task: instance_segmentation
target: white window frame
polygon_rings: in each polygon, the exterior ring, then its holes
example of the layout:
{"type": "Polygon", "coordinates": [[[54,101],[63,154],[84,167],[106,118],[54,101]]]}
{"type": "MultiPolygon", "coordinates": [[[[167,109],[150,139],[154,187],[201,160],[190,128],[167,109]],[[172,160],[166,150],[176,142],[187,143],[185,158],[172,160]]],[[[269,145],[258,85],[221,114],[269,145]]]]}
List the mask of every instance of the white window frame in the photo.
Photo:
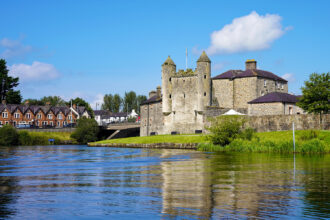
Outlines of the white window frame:
{"type": "Polygon", "coordinates": [[[264,80],[264,87],[267,87],[267,80],[264,80]]]}
{"type": "Polygon", "coordinates": [[[2,117],[4,118],[8,118],[8,112],[2,112],[2,117]]]}
{"type": "Polygon", "coordinates": [[[53,115],[52,114],[48,114],[47,117],[47,118],[51,120],[52,118],[53,120],[53,115]]]}
{"type": "Polygon", "coordinates": [[[68,120],[72,120],[72,115],[69,115],[68,118],[68,120]]]}
{"type": "Polygon", "coordinates": [[[57,118],[61,120],[62,118],[63,120],[62,114],[60,112],[57,117],[57,118]]]}
{"type": "Polygon", "coordinates": [[[29,113],[27,113],[26,116],[27,119],[30,119],[31,118],[31,114],[29,113]]]}
{"type": "Polygon", "coordinates": [[[16,119],[20,118],[20,113],[14,113],[14,118],[16,119]]]}
{"type": "Polygon", "coordinates": [[[284,84],[282,83],[281,85],[281,89],[284,89],[284,84]]]}
{"type": "Polygon", "coordinates": [[[40,113],[37,114],[37,119],[41,119],[42,118],[42,114],[40,113]]]}

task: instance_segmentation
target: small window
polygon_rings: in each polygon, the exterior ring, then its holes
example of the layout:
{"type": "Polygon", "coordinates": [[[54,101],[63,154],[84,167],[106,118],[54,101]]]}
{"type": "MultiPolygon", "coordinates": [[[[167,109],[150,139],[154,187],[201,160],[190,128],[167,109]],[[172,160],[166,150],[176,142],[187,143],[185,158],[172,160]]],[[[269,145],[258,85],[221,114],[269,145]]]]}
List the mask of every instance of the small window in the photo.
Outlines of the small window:
{"type": "Polygon", "coordinates": [[[14,118],[19,118],[20,116],[20,114],[18,113],[14,113],[14,118]]]}
{"type": "Polygon", "coordinates": [[[206,96],[206,92],[204,92],[204,96],[206,96]]]}
{"type": "Polygon", "coordinates": [[[267,80],[264,80],[264,87],[268,86],[267,85],[267,80]]]}
{"type": "Polygon", "coordinates": [[[183,94],[184,96],[185,99],[185,93],[183,94]]]}
{"type": "Polygon", "coordinates": [[[47,115],[48,119],[52,119],[53,118],[51,114],[49,114],[47,115]]]}
{"type": "Polygon", "coordinates": [[[204,79],[206,79],[206,75],[204,75],[204,79]]]}
{"type": "Polygon", "coordinates": [[[171,94],[170,93],[169,98],[171,98],[171,94]]]}
{"type": "Polygon", "coordinates": [[[171,76],[169,79],[170,83],[171,81],[171,76]]]}
{"type": "Polygon", "coordinates": [[[281,89],[284,89],[284,84],[281,84],[281,89]]]}
{"type": "Polygon", "coordinates": [[[41,119],[42,117],[43,116],[39,113],[37,116],[38,119],[41,119]]]}
{"type": "Polygon", "coordinates": [[[30,119],[31,118],[31,114],[29,113],[27,113],[26,116],[27,119],[30,119]]]}

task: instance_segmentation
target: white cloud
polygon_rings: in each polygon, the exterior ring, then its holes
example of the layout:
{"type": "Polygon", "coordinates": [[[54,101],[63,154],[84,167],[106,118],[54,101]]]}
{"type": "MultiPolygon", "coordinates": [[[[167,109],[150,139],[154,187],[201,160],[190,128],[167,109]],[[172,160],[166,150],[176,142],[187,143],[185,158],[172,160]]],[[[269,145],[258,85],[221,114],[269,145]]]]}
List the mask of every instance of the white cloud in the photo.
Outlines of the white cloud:
{"type": "Polygon", "coordinates": [[[287,74],[282,75],[282,78],[288,81],[289,82],[295,82],[296,78],[295,80],[294,74],[289,73],[285,73],[287,74]]]}
{"type": "Polygon", "coordinates": [[[14,64],[8,68],[11,75],[15,76],[20,78],[20,81],[26,81],[24,82],[31,81],[45,81],[52,80],[58,78],[60,74],[59,73],[55,67],[51,64],[44,63],[36,61],[35,61],[31,64],[33,65],[21,64],[14,64]]]}
{"type": "Polygon", "coordinates": [[[96,109],[96,104],[97,106],[97,110],[100,110],[103,103],[103,99],[104,95],[102,94],[97,94],[97,95],[93,97],[93,99],[90,103],[92,109],[96,109]]]}
{"type": "Polygon", "coordinates": [[[28,53],[32,51],[32,47],[28,45],[24,45],[18,40],[11,40],[7,38],[2,38],[4,39],[0,40],[0,46],[5,49],[4,50],[0,55],[1,57],[6,58],[10,58],[14,57],[23,56],[28,53]]]}
{"type": "Polygon", "coordinates": [[[234,19],[231,24],[225,25],[221,30],[215,31],[211,34],[211,44],[207,50],[210,55],[214,54],[233,53],[248,51],[254,51],[266,49],[270,47],[272,42],[277,39],[281,37],[289,28],[283,28],[281,24],[281,16],[274,14],[259,15],[257,12],[253,11],[248,15],[234,19]]]}

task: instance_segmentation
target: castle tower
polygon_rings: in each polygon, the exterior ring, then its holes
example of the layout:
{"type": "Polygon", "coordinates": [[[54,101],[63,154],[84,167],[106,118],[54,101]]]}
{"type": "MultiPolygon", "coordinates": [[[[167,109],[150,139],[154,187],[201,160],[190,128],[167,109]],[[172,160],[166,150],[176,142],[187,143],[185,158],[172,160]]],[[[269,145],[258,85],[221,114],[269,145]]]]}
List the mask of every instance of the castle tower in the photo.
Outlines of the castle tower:
{"type": "Polygon", "coordinates": [[[198,111],[203,111],[205,106],[210,106],[211,104],[211,76],[211,62],[207,55],[206,54],[204,50],[203,52],[197,61],[197,74],[198,80],[197,84],[198,100],[198,111]]]}
{"type": "Polygon", "coordinates": [[[172,59],[171,59],[169,55],[168,57],[164,63],[162,65],[162,90],[163,95],[162,100],[162,109],[163,113],[168,114],[172,112],[172,87],[171,76],[175,74],[176,70],[176,66],[172,59]]]}

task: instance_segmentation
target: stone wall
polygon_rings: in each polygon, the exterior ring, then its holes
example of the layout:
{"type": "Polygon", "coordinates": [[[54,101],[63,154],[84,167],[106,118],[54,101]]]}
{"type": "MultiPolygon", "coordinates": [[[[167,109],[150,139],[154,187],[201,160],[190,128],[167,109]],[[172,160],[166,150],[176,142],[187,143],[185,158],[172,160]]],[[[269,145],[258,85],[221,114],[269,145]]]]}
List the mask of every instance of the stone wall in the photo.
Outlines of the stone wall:
{"type": "Polygon", "coordinates": [[[163,129],[164,121],[162,110],[162,102],[155,102],[157,103],[145,104],[147,105],[142,105],[140,109],[141,113],[141,115],[140,136],[147,136],[151,134],[153,132],[155,132],[155,134],[161,134],[163,129]]]}
{"type": "Polygon", "coordinates": [[[234,87],[233,91],[234,97],[234,108],[248,108],[248,102],[258,97],[256,93],[257,81],[257,77],[247,77],[245,78],[236,78],[234,81],[234,87]]]}
{"type": "Polygon", "coordinates": [[[248,111],[248,115],[257,115],[255,116],[262,115],[277,115],[284,114],[284,107],[283,103],[276,102],[278,103],[259,103],[249,104],[248,111]]]}
{"type": "MultiPolygon", "coordinates": [[[[281,82],[277,82],[274,80],[258,77],[257,80],[257,89],[256,93],[257,97],[256,98],[267,94],[273,92],[282,92],[287,93],[288,91],[288,87],[287,83],[281,82]],[[280,83],[280,86],[278,86],[278,83],[280,83]],[[265,83],[265,79],[266,81],[266,86],[265,83]]],[[[252,101],[251,99],[250,101],[252,101]]]]}
{"type": "MultiPolygon", "coordinates": [[[[292,122],[295,122],[295,130],[319,129],[321,128],[320,124],[319,115],[309,114],[299,114],[297,115],[279,115],[257,116],[249,116],[247,126],[254,128],[258,132],[276,131],[291,130],[292,128],[292,122]]],[[[322,129],[330,130],[330,114],[328,114],[323,116],[322,129]]]]}
{"type": "Polygon", "coordinates": [[[233,108],[233,80],[225,79],[217,79],[212,81],[213,100],[215,100],[215,104],[220,107],[223,108],[233,108]]]}

